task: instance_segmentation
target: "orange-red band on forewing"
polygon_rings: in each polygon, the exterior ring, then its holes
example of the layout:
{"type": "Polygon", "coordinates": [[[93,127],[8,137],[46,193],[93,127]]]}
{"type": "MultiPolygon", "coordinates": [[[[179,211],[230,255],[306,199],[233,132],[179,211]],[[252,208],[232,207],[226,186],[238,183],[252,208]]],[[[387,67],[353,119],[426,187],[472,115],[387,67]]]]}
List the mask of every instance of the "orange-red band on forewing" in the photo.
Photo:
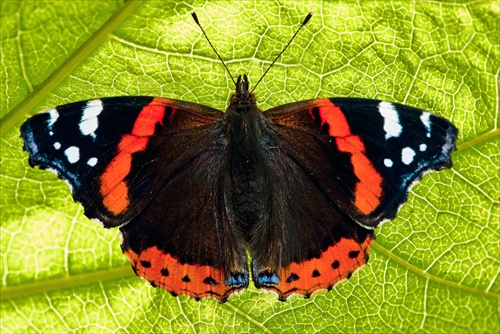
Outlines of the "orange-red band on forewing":
{"type": "Polygon", "coordinates": [[[339,151],[351,154],[351,161],[355,174],[359,181],[354,190],[355,195],[354,204],[362,213],[367,215],[374,211],[380,203],[380,199],[382,195],[382,178],[368,158],[366,156],[366,152],[364,144],[360,137],[351,133],[348,121],[340,108],[332,103],[329,99],[320,99],[314,102],[318,109],[322,124],[328,124],[328,134],[336,139],[336,144],[339,151]]]}
{"type": "Polygon", "coordinates": [[[103,203],[106,208],[116,216],[120,214],[126,210],[129,204],[129,190],[125,179],[130,172],[132,163],[132,155],[137,152],[144,151],[148,145],[149,137],[153,135],[156,128],[156,124],[162,124],[165,111],[165,107],[163,99],[156,98],[148,105],[143,107],[136,120],[132,130],[132,134],[127,134],[123,135],[117,147],[117,154],[108,165],[100,178],[100,192],[103,197],[103,203]]]}
{"type": "Polygon", "coordinates": [[[131,155],[127,152],[118,155],[111,161],[104,172],[101,176],[100,191],[104,198],[105,197],[110,194],[121,181],[129,174],[131,165],[131,155]]]}
{"type": "Polygon", "coordinates": [[[160,287],[175,295],[184,294],[196,299],[213,298],[223,302],[232,294],[245,288],[241,286],[229,286],[224,283],[225,277],[224,270],[202,265],[197,265],[181,264],[177,259],[153,246],[137,254],[130,249],[126,249],[125,253],[129,259],[137,275],[147,280],[154,286],[160,287]]]}
{"type": "Polygon", "coordinates": [[[365,147],[359,136],[355,135],[352,135],[348,134],[350,135],[340,138],[336,138],[336,142],[337,146],[340,151],[345,152],[352,154],[360,154],[358,153],[364,154],[365,152],[365,147]]]}
{"type": "Polygon", "coordinates": [[[283,300],[294,294],[304,295],[308,296],[317,291],[324,290],[328,290],[340,281],[350,277],[353,272],[367,263],[370,246],[374,239],[369,235],[361,244],[352,239],[344,238],[328,248],[318,259],[313,259],[300,263],[293,263],[289,266],[281,270],[281,280],[279,284],[266,286],[262,288],[268,290],[278,293],[279,297],[283,300]]]}
{"type": "Polygon", "coordinates": [[[151,103],[143,108],[135,122],[132,132],[133,135],[138,136],[150,136],[154,134],[156,125],[158,123],[162,124],[165,109],[165,105],[159,105],[158,103],[160,99],[155,97],[151,103]]]}
{"type": "Polygon", "coordinates": [[[128,193],[128,188],[124,181],[122,181],[115,185],[112,192],[103,199],[103,204],[108,208],[113,210],[112,212],[116,215],[123,211],[127,208],[129,204],[128,193]]]}
{"type": "Polygon", "coordinates": [[[351,136],[336,139],[337,146],[340,151],[350,153],[351,155],[351,161],[355,174],[359,180],[356,185],[355,192],[355,205],[363,214],[369,214],[375,210],[380,203],[380,198],[382,195],[382,178],[366,155],[365,148],[359,136],[351,135],[351,136]]]}
{"type": "Polygon", "coordinates": [[[350,130],[349,125],[344,115],[339,107],[335,105],[328,99],[320,99],[315,101],[318,105],[320,117],[323,123],[329,123],[329,135],[336,137],[341,137],[346,136],[350,134],[350,130]]]}
{"type": "Polygon", "coordinates": [[[380,203],[380,197],[375,194],[372,189],[368,187],[362,182],[357,182],[355,191],[356,193],[355,204],[361,212],[367,215],[374,211],[374,210],[380,203]]]}
{"type": "Polygon", "coordinates": [[[133,153],[141,151],[143,151],[147,146],[149,139],[148,137],[138,137],[133,135],[129,135],[127,134],[123,136],[122,137],[118,145],[118,151],[121,153],[133,153]]]}

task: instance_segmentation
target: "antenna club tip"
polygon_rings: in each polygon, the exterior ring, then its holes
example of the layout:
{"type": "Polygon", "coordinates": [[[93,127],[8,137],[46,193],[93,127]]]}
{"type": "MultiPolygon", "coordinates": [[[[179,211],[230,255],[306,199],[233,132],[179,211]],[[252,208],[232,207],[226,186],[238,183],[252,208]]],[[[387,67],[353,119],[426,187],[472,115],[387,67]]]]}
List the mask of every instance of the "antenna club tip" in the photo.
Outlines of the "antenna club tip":
{"type": "Polygon", "coordinates": [[[310,19],[312,18],[313,14],[313,12],[309,12],[304,20],[302,24],[303,25],[307,24],[310,19]]]}
{"type": "Polygon", "coordinates": [[[197,25],[200,25],[198,18],[195,12],[192,12],[191,14],[193,19],[197,25]]]}

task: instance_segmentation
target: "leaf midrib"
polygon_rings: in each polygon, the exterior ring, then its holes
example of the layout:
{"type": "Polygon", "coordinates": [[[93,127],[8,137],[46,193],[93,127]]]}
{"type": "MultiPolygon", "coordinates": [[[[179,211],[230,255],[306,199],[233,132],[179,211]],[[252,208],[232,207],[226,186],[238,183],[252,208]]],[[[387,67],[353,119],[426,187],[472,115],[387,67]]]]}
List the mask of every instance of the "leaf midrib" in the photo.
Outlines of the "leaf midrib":
{"type": "Polygon", "coordinates": [[[2,118],[0,124],[0,138],[6,134],[24,118],[28,111],[32,110],[50,92],[54,89],[77,67],[98,47],[109,38],[112,32],[134,11],[143,3],[143,0],[136,0],[132,1],[128,1],[100,28],[85,42],[54,72],[39,86],[34,90],[22,101],[2,118]]]}

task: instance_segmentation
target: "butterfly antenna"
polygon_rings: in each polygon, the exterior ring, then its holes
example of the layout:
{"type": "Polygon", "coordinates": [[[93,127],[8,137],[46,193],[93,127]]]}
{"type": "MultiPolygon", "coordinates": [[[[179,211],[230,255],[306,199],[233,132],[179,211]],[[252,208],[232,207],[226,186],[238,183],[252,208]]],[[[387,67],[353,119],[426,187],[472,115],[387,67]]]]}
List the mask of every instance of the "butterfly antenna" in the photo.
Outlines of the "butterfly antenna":
{"type": "Polygon", "coordinates": [[[309,12],[299,28],[297,30],[288,43],[277,56],[258,81],[253,88],[251,92],[252,93],[268,72],[278,59],[289,46],[292,42],[301,29],[306,25],[311,18],[313,14],[311,11],[310,14],[309,12]]]}
{"type": "Polygon", "coordinates": [[[201,25],[195,12],[194,12],[191,14],[195,22],[200,28],[206,39],[213,50],[220,60],[227,71],[231,79],[236,86],[236,82],[233,77],[226,64],[210,41],[202,26],[201,25]]]}

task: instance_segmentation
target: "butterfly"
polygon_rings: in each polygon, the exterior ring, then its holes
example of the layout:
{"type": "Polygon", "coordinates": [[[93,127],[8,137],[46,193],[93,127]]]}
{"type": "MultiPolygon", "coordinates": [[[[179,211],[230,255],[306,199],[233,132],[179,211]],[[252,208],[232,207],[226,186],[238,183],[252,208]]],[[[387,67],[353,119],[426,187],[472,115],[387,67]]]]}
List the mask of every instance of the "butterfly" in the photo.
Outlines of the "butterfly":
{"type": "MultiPolygon", "coordinates": [[[[74,199],[82,204],[88,218],[101,222],[105,228],[119,227],[122,237],[122,248],[137,275],[175,295],[187,295],[195,299],[212,298],[224,302],[233,294],[246,288],[251,278],[256,287],[276,294],[282,301],[295,294],[307,297],[319,290],[328,290],[368,262],[370,247],[375,238],[374,229],[394,217],[407,198],[411,186],[427,172],[452,167],[451,154],[456,150],[457,128],[450,122],[426,111],[390,102],[356,98],[323,98],[286,104],[264,111],[260,111],[246,75],[240,75],[235,82],[235,91],[225,112],[200,104],[159,97],[133,96],[110,97],[72,103],[44,111],[28,119],[20,128],[30,165],[53,171],[70,185],[74,199]]],[[[295,34],[310,20],[310,13],[295,34]]],[[[206,35],[194,13],[195,21],[206,35]]]]}

